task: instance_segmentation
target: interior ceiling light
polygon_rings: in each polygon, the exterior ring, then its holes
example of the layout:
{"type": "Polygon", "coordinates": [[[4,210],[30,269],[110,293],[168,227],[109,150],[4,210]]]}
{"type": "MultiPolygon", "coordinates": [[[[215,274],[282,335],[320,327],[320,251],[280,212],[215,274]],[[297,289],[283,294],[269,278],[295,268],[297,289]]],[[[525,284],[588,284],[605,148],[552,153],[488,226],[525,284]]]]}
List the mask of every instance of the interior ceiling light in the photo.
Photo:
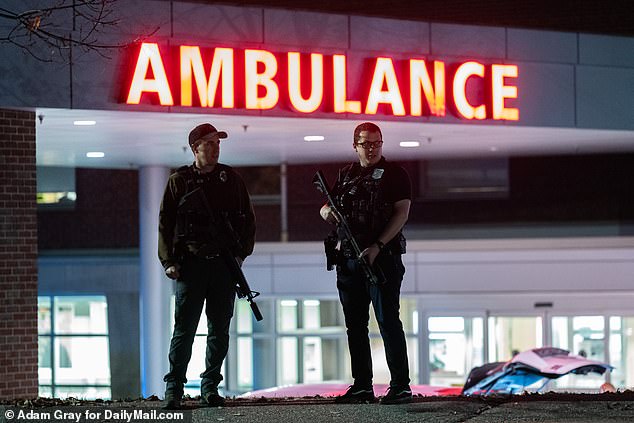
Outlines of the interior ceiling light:
{"type": "Polygon", "coordinates": [[[408,148],[417,147],[421,146],[420,145],[420,142],[418,141],[402,141],[399,143],[400,147],[408,148]]]}
{"type": "Polygon", "coordinates": [[[86,157],[91,158],[102,158],[106,155],[105,154],[104,152],[87,152],[86,155],[86,157]]]}
{"type": "Polygon", "coordinates": [[[73,122],[73,125],[78,126],[91,126],[96,125],[96,121],[92,120],[77,120],[73,122]]]}
{"type": "Polygon", "coordinates": [[[310,136],[306,136],[304,137],[304,141],[310,142],[315,141],[322,141],[326,138],[323,136],[316,135],[312,135],[310,136]]]}

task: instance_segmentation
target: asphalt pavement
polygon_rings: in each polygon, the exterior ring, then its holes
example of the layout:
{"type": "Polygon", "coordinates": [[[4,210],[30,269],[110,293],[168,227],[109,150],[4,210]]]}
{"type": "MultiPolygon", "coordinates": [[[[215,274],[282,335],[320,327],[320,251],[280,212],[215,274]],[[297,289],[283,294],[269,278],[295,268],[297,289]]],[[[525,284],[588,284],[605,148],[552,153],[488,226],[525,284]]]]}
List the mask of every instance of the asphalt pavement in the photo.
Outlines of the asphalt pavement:
{"type": "Polygon", "coordinates": [[[225,407],[213,408],[200,407],[196,399],[186,400],[184,410],[166,413],[157,397],[132,401],[98,401],[62,400],[0,401],[0,423],[34,422],[77,423],[91,423],[200,422],[279,423],[330,422],[396,423],[419,422],[448,423],[471,423],[570,422],[579,423],[634,422],[634,391],[626,391],[618,393],[590,394],[537,394],[495,398],[443,397],[415,397],[412,403],[399,405],[363,404],[335,404],[332,398],[316,397],[290,398],[228,399],[225,407]]]}
{"type": "Polygon", "coordinates": [[[399,405],[361,404],[362,405],[334,404],[330,402],[305,404],[288,402],[279,404],[238,406],[210,409],[197,409],[192,412],[192,422],[257,422],[268,423],[291,422],[353,422],[384,423],[388,422],[401,423],[413,422],[448,423],[485,423],[502,422],[506,423],[533,422],[573,422],[577,423],[634,422],[634,401],[630,400],[590,401],[586,400],[552,401],[543,400],[499,402],[495,401],[427,399],[425,401],[399,405]]]}

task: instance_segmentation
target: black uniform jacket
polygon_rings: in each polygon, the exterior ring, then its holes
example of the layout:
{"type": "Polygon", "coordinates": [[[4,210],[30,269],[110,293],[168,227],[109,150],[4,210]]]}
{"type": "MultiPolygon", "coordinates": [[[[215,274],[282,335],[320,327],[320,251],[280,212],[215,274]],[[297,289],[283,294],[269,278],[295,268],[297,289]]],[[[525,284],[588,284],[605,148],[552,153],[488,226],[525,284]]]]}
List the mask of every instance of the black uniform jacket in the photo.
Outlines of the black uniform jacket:
{"type": "Polygon", "coordinates": [[[218,163],[212,172],[205,174],[200,174],[194,165],[186,166],[180,168],[170,176],[164,194],[159,213],[159,232],[158,253],[161,263],[165,269],[179,262],[175,252],[175,234],[178,205],[182,197],[195,187],[202,186],[212,210],[217,211],[236,212],[244,216],[241,226],[236,228],[243,250],[239,254],[243,259],[252,253],[255,240],[255,217],[249,195],[243,180],[231,167],[218,163]]]}

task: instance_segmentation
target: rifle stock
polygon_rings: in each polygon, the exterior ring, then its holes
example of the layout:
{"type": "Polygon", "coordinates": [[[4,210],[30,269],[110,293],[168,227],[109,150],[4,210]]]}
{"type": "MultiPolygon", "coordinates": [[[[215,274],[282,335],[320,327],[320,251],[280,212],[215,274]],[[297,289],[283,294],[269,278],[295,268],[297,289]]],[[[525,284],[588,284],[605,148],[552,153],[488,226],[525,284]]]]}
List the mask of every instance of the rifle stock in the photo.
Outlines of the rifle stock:
{"type": "Polygon", "coordinates": [[[385,276],[382,271],[378,266],[371,266],[365,258],[360,257],[362,251],[353,234],[347,221],[344,216],[340,211],[335,202],[330,188],[321,170],[318,170],[313,179],[313,183],[318,191],[322,192],[327,197],[327,202],[338,221],[337,226],[343,230],[345,238],[352,247],[356,257],[365,276],[371,284],[380,284],[385,282],[385,276]]]}

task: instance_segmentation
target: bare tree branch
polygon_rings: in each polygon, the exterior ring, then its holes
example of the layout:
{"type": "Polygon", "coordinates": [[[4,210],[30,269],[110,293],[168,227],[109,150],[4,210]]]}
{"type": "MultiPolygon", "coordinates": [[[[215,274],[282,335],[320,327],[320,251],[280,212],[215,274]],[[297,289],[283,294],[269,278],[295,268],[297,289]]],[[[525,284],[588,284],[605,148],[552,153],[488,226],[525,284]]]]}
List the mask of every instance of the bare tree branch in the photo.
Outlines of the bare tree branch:
{"type": "MultiPolygon", "coordinates": [[[[70,62],[72,48],[81,53],[95,52],[106,58],[110,50],[124,48],[135,42],[154,34],[159,28],[141,36],[129,43],[110,43],[106,41],[109,33],[113,34],[120,21],[115,15],[116,3],[120,0],[58,0],[54,2],[43,0],[44,7],[27,10],[15,11],[0,6],[0,23],[9,21],[9,25],[0,28],[0,43],[10,43],[26,52],[38,60],[45,62],[61,61],[70,62]]],[[[73,55],[78,53],[74,50],[73,55]]]]}

